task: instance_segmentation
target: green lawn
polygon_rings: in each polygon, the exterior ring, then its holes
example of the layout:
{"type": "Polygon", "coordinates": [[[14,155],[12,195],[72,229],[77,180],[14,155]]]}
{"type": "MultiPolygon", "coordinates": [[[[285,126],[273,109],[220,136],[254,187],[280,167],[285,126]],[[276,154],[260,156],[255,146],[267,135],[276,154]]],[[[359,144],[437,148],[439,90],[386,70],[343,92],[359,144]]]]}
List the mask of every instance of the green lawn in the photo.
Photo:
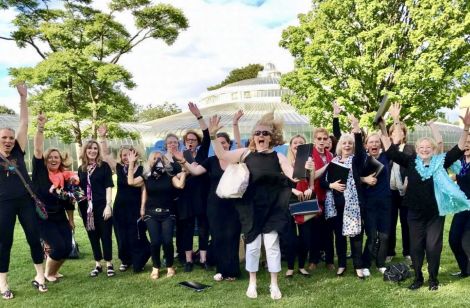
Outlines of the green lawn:
{"type": "MultiPolygon", "coordinates": [[[[372,277],[363,282],[355,278],[350,264],[347,276],[338,279],[333,272],[329,272],[322,266],[308,279],[297,274],[292,280],[286,280],[281,275],[280,284],[283,297],[278,303],[270,299],[268,288],[269,274],[263,270],[259,273],[258,292],[258,300],[246,299],[247,276],[245,272],[242,278],[234,282],[221,282],[217,283],[212,280],[213,272],[206,272],[198,268],[190,274],[183,273],[181,265],[177,264],[177,275],[172,278],[161,278],[155,282],[149,279],[151,264],[147,264],[145,272],[138,274],[130,272],[122,273],[118,272],[114,278],[108,278],[102,274],[96,278],[91,278],[87,275],[94,265],[90,246],[80,219],[77,216],[77,240],[80,244],[81,256],[80,260],[68,260],[60,271],[65,276],[59,283],[49,283],[49,292],[40,295],[30,284],[34,271],[29,254],[29,250],[20,225],[16,227],[15,240],[12,254],[9,281],[16,298],[8,302],[0,299],[0,306],[11,307],[150,307],[218,307],[222,306],[257,307],[275,306],[282,307],[457,307],[468,307],[469,301],[470,279],[456,280],[448,274],[456,271],[457,267],[447,242],[448,229],[451,219],[447,221],[440,275],[441,286],[438,292],[431,292],[424,288],[415,292],[405,289],[410,280],[402,285],[384,282],[376,269],[372,270],[372,277]],[[212,285],[212,288],[200,293],[178,286],[177,283],[184,280],[193,280],[212,285]]],[[[119,266],[119,261],[115,259],[115,268],[119,266]]]]}

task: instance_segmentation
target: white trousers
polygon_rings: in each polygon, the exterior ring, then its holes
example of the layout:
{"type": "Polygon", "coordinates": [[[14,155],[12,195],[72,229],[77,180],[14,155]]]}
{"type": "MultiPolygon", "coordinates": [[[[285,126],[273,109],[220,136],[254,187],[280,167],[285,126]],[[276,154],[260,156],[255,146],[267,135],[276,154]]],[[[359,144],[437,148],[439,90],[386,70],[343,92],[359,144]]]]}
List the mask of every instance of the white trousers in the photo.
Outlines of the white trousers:
{"type": "Polygon", "coordinates": [[[273,232],[258,235],[256,239],[252,242],[246,245],[246,270],[249,272],[257,272],[259,269],[259,262],[261,251],[262,238],[264,240],[264,244],[265,248],[268,267],[268,271],[272,273],[276,273],[281,271],[281,255],[279,243],[279,234],[275,231],[271,231],[273,232]]]}

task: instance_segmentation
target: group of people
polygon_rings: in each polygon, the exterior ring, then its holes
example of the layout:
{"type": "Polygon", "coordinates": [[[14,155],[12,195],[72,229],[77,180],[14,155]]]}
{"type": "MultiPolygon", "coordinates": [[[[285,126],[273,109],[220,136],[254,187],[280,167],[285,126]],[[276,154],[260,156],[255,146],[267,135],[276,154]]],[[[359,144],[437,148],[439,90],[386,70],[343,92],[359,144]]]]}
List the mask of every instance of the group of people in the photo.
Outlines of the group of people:
{"type": "Polygon", "coordinates": [[[193,244],[195,225],[198,231],[199,265],[206,270],[215,265],[214,279],[232,281],[240,276],[240,245],[245,247],[245,267],[250,277],[246,294],[250,298],[257,298],[257,274],[260,264],[262,243],[264,244],[267,269],[270,273],[270,297],[276,300],[282,297],[278,282],[282,257],[287,261],[286,279],[293,277],[297,258],[299,274],[306,276],[324,259],[327,268],[340,277],[346,274],[348,237],[355,274],[361,280],[370,275],[373,262],[383,274],[386,260],[394,255],[396,224],[400,216],[404,256],[411,259],[415,275],[409,289],[419,289],[424,283],[422,268],[425,255],[428,263],[429,290],[438,290],[438,272],[442,247],[445,214],[454,214],[450,232],[449,241],[463,278],[470,274],[470,143],[467,139],[470,122],[469,112],[462,119],[465,126],[458,144],[446,153],[433,138],[420,138],[414,148],[406,143],[406,128],[400,120],[400,106],[394,103],[389,110],[393,122],[389,130],[381,120],[379,132],[364,133],[357,118],[349,116],[352,133],[341,133],[338,117],[341,111],[338,105],[333,105],[333,136],[324,128],[316,128],[313,133],[313,151],[305,164],[306,178],[294,178],[293,173],[298,147],[308,142],[306,136],[298,135],[291,138],[287,157],[272,148],[284,144],[282,121],[275,119],[273,112],[265,114],[254,126],[248,144],[242,146],[238,123],[244,112],[238,111],[233,118],[235,145],[227,133],[221,131],[220,117],[212,115],[207,123],[196,105],[189,103],[189,109],[199,123],[203,135],[191,129],[182,137],[186,151],[180,152],[178,135],[168,134],[165,140],[165,151],[152,151],[143,164],[143,154],[131,146],[122,146],[114,159],[107,142],[105,125],[98,128],[98,139],[83,143],[78,175],[70,171],[70,158],[56,148],[44,149],[44,127],[47,120],[44,114],[38,114],[34,148],[32,179],[28,175],[24,160],[28,126],[27,88],[23,85],[17,85],[20,96],[20,125],[16,134],[11,128],[0,128],[0,290],[3,300],[13,298],[7,279],[16,215],[24,229],[36,271],[32,284],[40,292],[48,292],[46,281],[52,282],[62,277],[59,270],[72,249],[72,233],[75,227],[74,210],[76,203],[88,236],[96,264],[88,274],[93,278],[104,272],[109,278],[115,275],[112,250],[112,232],[114,228],[118,246],[119,271],[142,271],[150,256],[152,261],[151,279],[160,279],[162,267],[166,267],[166,278],[177,274],[174,265],[175,251],[184,264],[184,272],[191,272],[196,262],[193,244]],[[229,164],[245,163],[250,173],[248,186],[242,198],[222,199],[216,193],[221,178],[229,164]],[[300,222],[289,214],[289,204],[316,198],[322,212],[309,219],[300,222]],[[345,181],[335,180],[329,164],[339,164],[349,170],[345,181]],[[367,166],[372,158],[383,164],[383,171],[367,174],[367,166]],[[47,220],[35,214],[42,203],[45,207],[47,220]],[[117,178],[117,191],[113,202],[113,172],[117,178]],[[41,239],[48,248],[45,265],[41,239]],[[211,143],[216,155],[208,157],[211,143]],[[456,175],[454,180],[448,174],[448,167],[456,175]],[[334,266],[335,249],[338,262],[334,266]],[[176,246],[173,240],[176,229],[176,246]]]}

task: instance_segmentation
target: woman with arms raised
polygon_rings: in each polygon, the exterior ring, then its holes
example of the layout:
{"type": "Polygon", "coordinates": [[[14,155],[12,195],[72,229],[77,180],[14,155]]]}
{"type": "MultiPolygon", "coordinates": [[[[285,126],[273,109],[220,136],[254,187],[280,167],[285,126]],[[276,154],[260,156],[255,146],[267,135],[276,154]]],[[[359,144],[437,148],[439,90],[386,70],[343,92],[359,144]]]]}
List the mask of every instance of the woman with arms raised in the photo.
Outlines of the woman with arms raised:
{"type": "Polygon", "coordinates": [[[292,177],[293,169],[284,155],[273,151],[273,147],[282,143],[282,122],[275,120],[273,111],[263,116],[254,126],[249,148],[242,148],[231,151],[225,151],[216,136],[217,131],[221,128],[220,117],[212,116],[210,123],[210,134],[215,153],[219,159],[231,163],[238,163],[242,156],[246,157],[245,162],[250,172],[249,184],[241,203],[237,208],[239,212],[243,233],[247,244],[246,251],[246,269],[249,273],[250,280],[246,295],[251,298],[257,298],[256,276],[259,266],[259,261],[262,240],[264,240],[269,271],[271,275],[271,283],[270,288],[271,298],[276,300],[282,297],[278,284],[278,274],[281,270],[281,257],[279,245],[279,233],[284,232],[287,225],[287,218],[285,213],[291,192],[286,176],[292,177]]]}
{"type": "Polygon", "coordinates": [[[153,267],[150,277],[155,280],[159,278],[161,264],[160,257],[160,247],[163,246],[164,256],[166,261],[167,271],[167,277],[173,277],[176,273],[173,265],[174,259],[173,234],[175,215],[175,203],[176,189],[183,189],[185,184],[186,174],[182,172],[178,174],[174,173],[174,168],[168,159],[160,152],[152,152],[149,156],[147,170],[144,171],[143,175],[136,177],[134,173],[134,165],[137,157],[135,152],[129,152],[128,158],[129,162],[128,179],[128,184],[132,186],[141,187],[142,193],[140,215],[145,221],[148,229],[151,241],[151,252],[153,267]]]}
{"type": "Polygon", "coordinates": [[[0,240],[0,293],[3,299],[8,300],[13,298],[13,294],[9,288],[7,280],[7,274],[9,270],[10,254],[13,242],[13,236],[16,219],[18,217],[26,236],[26,238],[31,250],[31,254],[36,271],[36,275],[32,283],[39,291],[44,292],[48,290],[44,283],[43,252],[40,241],[38,224],[33,202],[28,192],[17,173],[21,173],[25,180],[31,184],[25,164],[24,158],[27,141],[28,122],[27,89],[24,84],[18,84],[17,88],[20,98],[20,121],[18,131],[15,139],[15,131],[10,128],[0,128],[0,240]],[[10,163],[14,165],[14,168],[10,167],[10,163]]]}
{"type": "MultiPolygon", "coordinates": [[[[470,124],[470,114],[467,109],[466,116],[462,119],[465,127],[458,144],[452,148],[448,153],[436,154],[437,144],[432,138],[424,137],[417,140],[416,145],[416,154],[408,155],[399,151],[397,146],[402,138],[401,129],[397,129],[392,136],[394,145],[391,145],[390,139],[386,136],[382,136],[382,142],[389,158],[407,169],[408,175],[408,183],[403,202],[408,208],[408,223],[410,231],[410,252],[416,277],[408,289],[414,290],[420,288],[424,282],[422,267],[425,254],[428,262],[429,282],[429,290],[437,290],[439,283],[437,279],[443,242],[443,235],[445,215],[449,213],[456,213],[470,208],[470,204],[465,195],[455,183],[451,181],[445,170],[449,167],[463,155],[470,124]]],[[[399,117],[401,106],[393,103],[389,111],[394,121],[393,125],[400,126],[399,117]]]]}

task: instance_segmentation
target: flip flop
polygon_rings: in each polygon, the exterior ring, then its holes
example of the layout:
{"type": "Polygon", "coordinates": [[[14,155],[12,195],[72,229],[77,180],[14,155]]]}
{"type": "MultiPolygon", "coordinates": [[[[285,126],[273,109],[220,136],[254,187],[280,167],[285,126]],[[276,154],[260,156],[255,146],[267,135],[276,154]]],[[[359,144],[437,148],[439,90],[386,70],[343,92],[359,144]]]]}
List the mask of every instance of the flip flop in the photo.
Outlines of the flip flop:
{"type": "Polygon", "coordinates": [[[38,281],[34,280],[30,283],[32,283],[32,286],[36,288],[39,292],[43,293],[48,291],[47,285],[45,284],[40,284],[38,281]]]}
{"type": "Polygon", "coordinates": [[[11,290],[7,289],[7,290],[1,293],[0,294],[4,300],[10,300],[14,298],[13,293],[12,294],[11,290]]]}

